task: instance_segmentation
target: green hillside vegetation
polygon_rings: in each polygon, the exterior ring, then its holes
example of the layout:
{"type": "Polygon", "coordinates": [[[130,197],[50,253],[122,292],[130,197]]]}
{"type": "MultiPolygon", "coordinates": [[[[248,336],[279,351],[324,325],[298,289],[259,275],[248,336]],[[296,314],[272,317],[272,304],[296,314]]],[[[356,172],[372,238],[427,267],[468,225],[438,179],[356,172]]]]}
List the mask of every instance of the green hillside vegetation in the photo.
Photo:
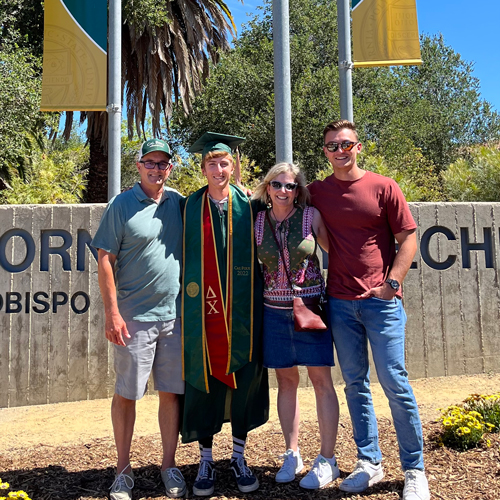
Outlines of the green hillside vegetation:
{"type": "MultiPolygon", "coordinates": [[[[421,36],[422,66],[357,69],[353,72],[354,114],[364,147],[360,160],[362,167],[393,178],[400,184],[409,201],[500,201],[500,115],[480,96],[479,81],[473,75],[473,64],[462,59],[441,36],[421,36]]],[[[273,48],[271,2],[267,0],[259,13],[246,26],[232,48],[212,64],[202,92],[190,104],[192,109],[187,115],[181,99],[169,124],[163,122],[161,135],[175,147],[176,165],[170,183],[187,195],[205,183],[199,168],[199,159],[188,157],[184,150],[205,131],[210,130],[246,136],[242,160],[246,183],[251,184],[275,163],[273,48]]],[[[82,198],[88,159],[82,151],[88,148],[81,139],[75,156],[75,143],[58,143],[58,157],[47,138],[57,130],[58,115],[38,112],[41,85],[39,25],[28,19],[34,34],[29,37],[4,2],[0,7],[0,26],[2,33],[0,47],[0,177],[16,191],[15,195],[4,191],[0,198],[3,203],[19,203],[37,199],[42,203],[82,198]],[[47,185],[35,187],[44,177],[44,171],[56,195],[34,196],[31,191],[47,191],[47,185]],[[75,182],[69,182],[62,170],[74,172],[75,182]],[[68,160],[60,159],[66,147],[68,160]]],[[[295,160],[305,171],[309,181],[332,173],[322,151],[322,132],[324,125],[340,116],[339,103],[336,4],[335,0],[290,0],[290,21],[293,149],[295,160]]],[[[122,158],[122,184],[129,188],[136,180],[135,156],[144,134],[151,138],[152,132],[145,116],[145,129],[136,131],[129,140],[130,123],[123,129],[122,158]]],[[[28,0],[12,0],[19,12],[26,12],[28,0]]]]}

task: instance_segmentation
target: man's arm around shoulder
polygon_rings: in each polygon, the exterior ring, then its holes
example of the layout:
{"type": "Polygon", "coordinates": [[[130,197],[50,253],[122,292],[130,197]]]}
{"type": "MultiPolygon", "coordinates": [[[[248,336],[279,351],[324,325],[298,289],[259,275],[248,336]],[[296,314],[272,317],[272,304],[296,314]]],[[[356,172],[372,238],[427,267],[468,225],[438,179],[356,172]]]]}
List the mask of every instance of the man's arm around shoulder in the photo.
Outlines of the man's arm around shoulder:
{"type": "Polygon", "coordinates": [[[130,338],[126,325],[118,309],[116,293],[116,286],[114,272],[114,265],[116,261],[116,255],[102,249],[98,249],[98,280],[100,289],[104,304],[105,316],[105,334],[107,339],[111,342],[118,345],[125,346],[124,337],[130,338]]]}

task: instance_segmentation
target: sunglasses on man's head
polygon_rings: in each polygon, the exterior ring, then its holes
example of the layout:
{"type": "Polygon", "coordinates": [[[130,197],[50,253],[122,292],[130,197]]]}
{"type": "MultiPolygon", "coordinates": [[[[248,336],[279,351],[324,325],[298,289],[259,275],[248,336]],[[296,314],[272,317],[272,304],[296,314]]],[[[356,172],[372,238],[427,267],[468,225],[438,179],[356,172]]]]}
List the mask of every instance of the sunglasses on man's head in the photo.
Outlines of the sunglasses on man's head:
{"type": "Polygon", "coordinates": [[[154,169],[157,165],[159,170],[163,171],[167,169],[168,169],[171,164],[171,163],[164,161],[159,162],[147,161],[139,161],[139,163],[142,163],[146,169],[154,169]]]}
{"type": "Polygon", "coordinates": [[[325,148],[330,152],[335,152],[338,150],[339,146],[341,147],[343,151],[348,151],[352,150],[354,146],[358,144],[359,142],[344,141],[340,143],[331,142],[327,144],[325,144],[325,148]]]}
{"type": "Polygon", "coordinates": [[[274,180],[270,182],[270,184],[274,189],[279,190],[283,187],[288,191],[292,191],[299,185],[296,183],[282,183],[274,180]]]}

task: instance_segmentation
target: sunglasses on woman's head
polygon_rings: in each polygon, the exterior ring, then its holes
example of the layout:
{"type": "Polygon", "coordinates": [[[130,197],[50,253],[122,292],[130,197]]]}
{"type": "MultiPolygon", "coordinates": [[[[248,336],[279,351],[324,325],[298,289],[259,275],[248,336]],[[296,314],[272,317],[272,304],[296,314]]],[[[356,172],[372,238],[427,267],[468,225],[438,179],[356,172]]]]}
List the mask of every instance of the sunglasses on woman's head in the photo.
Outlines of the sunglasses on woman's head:
{"type": "Polygon", "coordinates": [[[292,191],[299,185],[296,183],[282,183],[278,181],[274,180],[270,182],[270,184],[274,189],[279,190],[283,187],[288,191],[292,191]]]}
{"type": "Polygon", "coordinates": [[[339,146],[341,147],[343,151],[348,151],[352,150],[354,146],[358,144],[359,142],[344,141],[340,143],[331,142],[327,144],[325,144],[325,148],[330,152],[335,152],[338,150],[339,146]]]}

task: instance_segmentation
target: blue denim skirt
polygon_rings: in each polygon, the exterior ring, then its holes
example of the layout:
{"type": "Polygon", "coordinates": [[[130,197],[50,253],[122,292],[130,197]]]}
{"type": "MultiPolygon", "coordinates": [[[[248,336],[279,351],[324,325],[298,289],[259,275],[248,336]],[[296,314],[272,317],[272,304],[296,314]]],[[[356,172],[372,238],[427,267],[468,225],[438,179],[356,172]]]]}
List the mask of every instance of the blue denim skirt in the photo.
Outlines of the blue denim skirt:
{"type": "Polygon", "coordinates": [[[330,329],[320,332],[296,332],[294,326],[293,309],[277,309],[264,305],[263,343],[264,355],[264,366],[268,368],[289,368],[295,366],[334,366],[333,349],[333,342],[330,329]]]}

